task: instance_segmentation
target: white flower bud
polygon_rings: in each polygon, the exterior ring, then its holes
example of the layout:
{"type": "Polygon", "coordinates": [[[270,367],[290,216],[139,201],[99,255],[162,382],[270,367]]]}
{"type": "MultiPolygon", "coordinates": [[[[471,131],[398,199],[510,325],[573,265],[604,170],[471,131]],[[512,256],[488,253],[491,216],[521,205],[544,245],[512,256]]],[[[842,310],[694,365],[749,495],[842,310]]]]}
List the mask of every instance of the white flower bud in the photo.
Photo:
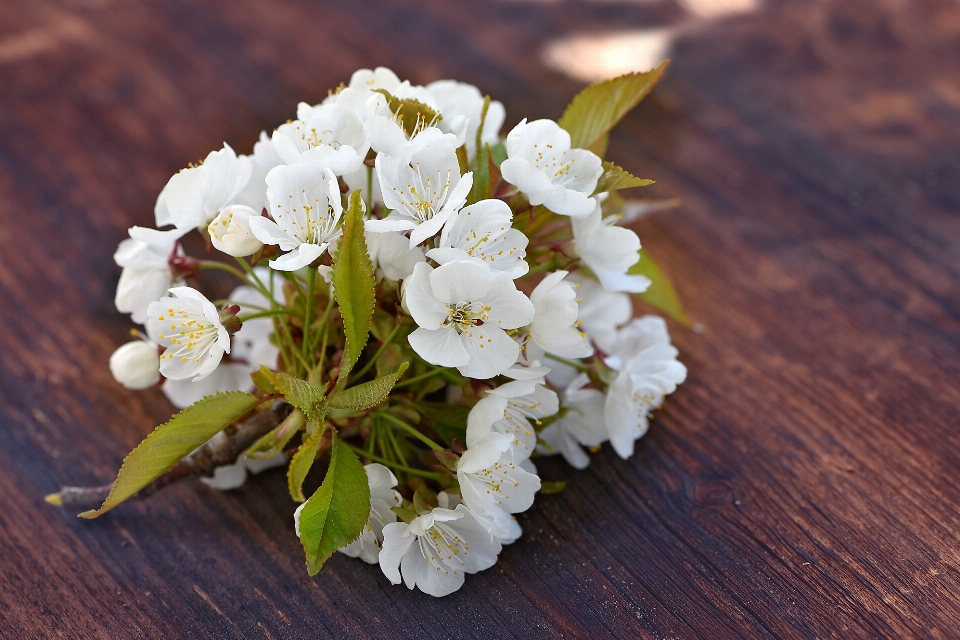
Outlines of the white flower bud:
{"type": "Polygon", "coordinates": [[[112,374],[119,383],[128,388],[136,390],[145,389],[158,384],[160,377],[160,360],[158,351],[156,346],[142,340],[138,340],[122,345],[112,354],[109,361],[109,367],[112,374]]]}
{"type": "Polygon", "coordinates": [[[215,248],[229,255],[236,257],[243,257],[251,255],[260,249],[264,245],[251,232],[249,224],[251,217],[257,217],[257,213],[249,207],[242,205],[231,205],[220,212],[214,220],[208,226],[211,242],[215,248]]]}

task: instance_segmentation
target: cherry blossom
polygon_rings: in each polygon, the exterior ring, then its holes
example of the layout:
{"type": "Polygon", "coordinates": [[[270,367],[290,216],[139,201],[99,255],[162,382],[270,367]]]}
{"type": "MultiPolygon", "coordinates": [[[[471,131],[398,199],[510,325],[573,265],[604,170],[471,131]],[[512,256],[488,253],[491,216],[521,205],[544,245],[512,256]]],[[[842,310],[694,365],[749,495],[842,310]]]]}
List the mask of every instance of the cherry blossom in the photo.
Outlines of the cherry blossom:
{"type": "Polygon", "coordinates": [[[230,341],[228,332],[222,323],[217,309],[203,294],[189,287],[175,287],[170,290],[170,295],[150,304],[147,311],[147,331],[150,338],[166,349],[160,357],[160,372],[167,378],[176,380],[190,378],[196,381],[205,378],[214,371],[224,355],[230,351],[230,341]]]}

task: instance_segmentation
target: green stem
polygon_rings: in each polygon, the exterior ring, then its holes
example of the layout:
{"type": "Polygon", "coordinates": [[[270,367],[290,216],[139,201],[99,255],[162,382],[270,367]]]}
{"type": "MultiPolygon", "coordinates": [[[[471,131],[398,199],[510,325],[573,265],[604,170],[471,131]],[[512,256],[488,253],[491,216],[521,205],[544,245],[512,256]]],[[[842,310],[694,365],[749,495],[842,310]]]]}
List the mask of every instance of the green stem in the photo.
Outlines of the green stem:
{"type": "Polygon", "coordinates": [[[543,263],[534,267],[530,268],[526,276],[528,276],[548,270],[554,267],[554,262],[552,258],[543,263]]]}
{"type": "Polygon", "coordinates": [[[358,455],[392,468],[406,473],[423,477],[439,481],[442,475],[438,472],[433,472],[414,468],[395,462],[386,459],[369,452],[362,448],[348,443],[343,443],[358,455]]]}
{"type": "Polygon", "coordinates": [[[385,412],[377,412],[377,415],[387,420],[422,442],[434,450],[441,450],[444,448],[423,434],[413,426],[385,412]]]}
{"type": "Polygon", "coordinates": [[[582,372],[590,373],[593,370],[590,367],[582,363],[570,360],[556,356],[552,354],[549,354],[549,359],[551,359],[578,370],[582,372]]]}
{"type": "Polygon", "coordinates": [[[365,364],[360,371],[351,376],[350,384],[353,384],[360,379],[372,368],[388,346],[396,336],[401,327],[398,323],[381,345],[377,351],[365,364]]]}
{"type": "Polygon", "coordinates": [[[304,360],[311,363],[315,360],[310,354],[310,343],[313,337],[310,335],[311,325],[311,319],[314,303],[314,287],[317,270],[308,266],[307,271],[307,292],[305,300],[305,312],[303,320],[304,323],[302,345],[302,355],[304,360]]]}
{"type": "Polygon", "coordinates": [[[277,309],[279,310],[257,312],[249,315],[239,316],[237,317],[243,322],[249,320],[266,317],[270,317],[288,315],[302,319],[298,313],[288,309],[277,309]]]}
{"type": "Polygon", "coordinates": [[[419,375],[394,385],[394,389],[405,387],[437,375],[442,375],[446,370],[439,368],[424,374],[419,375]]]}
{"type": "Polygon", "coordinates": [[[198,270],[218,270],[230,273],[242,281],[246,283],[250,284],[246,275],[242,272],[226,264],[212,260],[208,261],[200,261],[197,266],[198,270]]]}

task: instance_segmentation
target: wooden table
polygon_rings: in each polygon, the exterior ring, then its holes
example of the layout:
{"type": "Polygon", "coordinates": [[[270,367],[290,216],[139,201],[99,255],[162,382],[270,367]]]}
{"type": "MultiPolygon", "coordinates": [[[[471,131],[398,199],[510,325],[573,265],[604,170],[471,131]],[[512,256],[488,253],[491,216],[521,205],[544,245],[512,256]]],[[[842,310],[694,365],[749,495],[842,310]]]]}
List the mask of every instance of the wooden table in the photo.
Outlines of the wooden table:
{"type": "Polygon", "coordinates": [[[770,1],[742,14],[697,18],[697,2],[327,1],[9,0],[0,4],[0,267],[0,632],[4,638],[619,637],[948,637],[960,632],[960,288],[960,7],[955,2],[883,0],[770,1]],[[581,84],[543,65],[543,48],[568,36],[666,28],[674,61],[660,87],[617,131],[609,155],[631,171],[659,182],[643,195],[683,198],[683,206],[635,224],[648,251],[671,273],[700,333],[670,324],[690,378],[668,402],[629,462],[605,449],[586,472],[574,472],[555,459],[540,463],[544,477],[571,479],[563,494],[542,497],[520,520],[527,534],[490,571],[470,577],[460,593],[438,600],[389,584],[378,568],[337,555],[315,580],[306,576],[281,472],[266,473],[234,493],[217,493],[197,483],[178,486],[91,523],[45,505],[42,497],[62,485],[109,481],[127,451],[171,411],[160,392],[128,393],[112,380],[105,363],[131,326],[111,305],[118,271],[111,254],[129,225],[151,223],[154,198],[171,173],[226,141],[247,152],[259,133],[292,116],[299,100],[315,102],[357,67],[386,64],[417,83],[450,76],[475,83],[507,105],[509,127],[521,117],[556,117],[581,84]]]}

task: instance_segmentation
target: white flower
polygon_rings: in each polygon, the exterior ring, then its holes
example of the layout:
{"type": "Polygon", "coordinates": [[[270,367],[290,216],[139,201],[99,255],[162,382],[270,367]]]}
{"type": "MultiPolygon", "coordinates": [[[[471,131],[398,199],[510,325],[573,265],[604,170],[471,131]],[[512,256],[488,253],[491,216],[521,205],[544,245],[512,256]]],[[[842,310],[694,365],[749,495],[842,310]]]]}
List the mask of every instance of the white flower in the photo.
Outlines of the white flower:
{"type": "Polygon", "coordinates": [[[570,135],[552,120],[537,120],[529,123],[524,119],[507,135],[506,144],[508,157],[501,165],[502,178],[525,194],[532,205],[542,205],[556,213],[576,218],[586,216],[594,209],[595,201],[591,196],[603,171],[600,158],[586,149],[571,149],[570,135]]]}
{"type": "Polygon", "coordinates": [[[540,445],[537,449],[539,453],[546,455],[560,453],[570,465],[578,469],[584,469],[589,465],[590,459],[581,446],[594,447],[609,439],[604,417],[605,395],[597,389],[584,388],[589,381],[588,375],[581,373],[568,385],[562,396],[561,405],[564,410],[564,414],[540,432],[540,438],[547,446],[540,445]]]}
{"type": "Polygon", "coordinates": [[[371,260],[375,266],[379,266],[386,278],[393,281],[404,280],[412,274],[416,264],[424,261],[424,250],[418,246],[410,247],[409,239],[397,232],[385,232],[381,233],[366,231],[365,238],[371,260]]]}
{"type": "Polygon", "coordinates": [[[147,331],[151,339],[167,349],[161,356],[160,372],[167,378],[176,380],[190,378],[196,381],[204,378],[214,371],[225,353],[230,352],[230,342],[228,332],[221,322],[217,309],[203,294],[189,287],[176,287],[169,290],[173,294],[150,304],[148,308],[147,331]]]}
{"type": "Polygon", "coordinates": [[[534,452],[537,441],[537,434],[531,420],[537,423],[543,418],[556,414],[559,408],[559,402],[556,393],[542,385],[541,377],[539,380],[510,382],[489,391],[485,397],[481,398],[468,414],[466,437],[467,446],[472,447],[479,441],[491,433],[505,434],[511,437],[516,462],[520,462],[528,458],[534,452]]]}
{"type": "Polygon", "coordinates": [[[449,149],[431,147],[418,152],[413,157],[410,164],[398,158],[380,153],[376,159],[376,167],[385,206],[392,210],[389,216],[380,220],[371,219],[366,222],[365,229],[374,232],[411,230],[409,243],[411,248],[438,233],[441,229],[464,204],[472,186],[473,172],[461,176],[455,152],[449,149]]]}
{"type": "Polygon", "coordinates": [[[409,524],[398,522],[387,524],[383,530],[383,547],[379,556],[380,567],[392,584],[399,584],[402,580],[410,590],[417,586],[423,592],[436,597],[448,595],[462,587],[466,573],[475,573],[493,566],[502,547],[467,507],[461,504],[454,510],[435,508],[429,513],[418,517],[409,524]]]}
{"type": "Polygon", "coordinates": [[[323,254],[331,240],[338,238],[341,232],[338,225],[342,212],[341,194],[336,178],[329,169],[321,171],[309,164],[277,166],[266,176],[267,192],[272,220],[262,217],[250,218],[250,227],[255,237],[265,244],[276,245],[288,253],[270,262],[270,266],[277,270],[295,271],[311,263],[323,254]]]}
{"type": "Polygon", "coordinates": [[[429,251],[426,255],[441,264],[455,260],[472,260],[488,264],[492,270],[508,272],[513,278],[518,278],[530,271],[525,259],[528,238],[520,231],[511,227],[513,215],[509,205],[499,199],[486,199],[464,208],[452,217],[438,247],[429,251]]]}
{"type": "Polygon", "coordinates": [[[249,223],[250,219],[259,217],[260,213],[245,205],[231,205],[221,211],[207,227],[211,242],[215,248],[231,256],[242,257],[251,255],[263,247],[263,243],[252,234],[249,223]]]}
{"type": "Polygon", "coordinates": [[[160,381],[160,364],[159,353],[156,345],[144,340],[137,340],[127,343],[118,348],[111,356],[109,360],[109,367],[114,379],[128,389],[141,390],[154,386],[160,381]]]}
{"type": "MultiPolygon", "coordinates": [[[[440,80],[429,84],[425,87],[432,95],[443,117],[438,126],[445,132],[455,132],[458,126],[457,121],[461,117],[467,121],[464,141],[467,147],[468,157],[472,157],[476,151],[476,138],[485,99],[476,86],[452,80],[440,80]]],[[[488,107],[481,135],[481,144],[495,145],[499,140],[499,133],[505,118],[505,110],[503,104],[493,99],[488,107]]]]}
{"type": "Polygon", "coordinates": [[[272,141],[275,152],[286,164],[308,163],[319,169],[329,169],[336,175],[343,175],[360,169],[369,147],[369,143],[362,121],[354,111],[332,104],[313,106],[301,102],[298,108],[298,119],[282,125],[273,133],[272,141]]]}
{"type": "Polygon", "coordinates": [[[367,116],[366,104],[375,89],[384,89],[393,95],[400,84],[400,80],[390,68],[378,67],[374,70],[366,69],[361,69],[354,72],[347,87],[341,86],[338,90],[332,93],[324,100],[322,104],[335,104],[341,107],[351,109],[363,119],[367,116]]]}
{"type": "Polygon", "coordinates": [[[524,470],[514,463],[513,436],[504,434],[491,433],[476,441],[460,458],[457,469],[457,478],[465,504],[475,513],[490,516],[490,532],[497,538],[509,537],[511,528],[510,514],[526,511],[533,504],[535,496],[541,485],[539,477],[524,470]]]}
{"type": "Polygon", "coordinates": [[[666,324],[662,318],[648,315],[634,320],[619,332],[611,356],[606,361],[608,365],[620,372],[608,390],[604,414],[611,444],[617,453],[625,459],[632,455],[635,441],[644,435],[648,428],[648,414],[661,405],[665,395],[673,392],[686,378],[686,367],[677,360],[678,351],[671,344],[666,324]]]}
{"type": "MultiPolygon", "coordinates": [[[[442,148],[454,151],[462,142],[455,133],[445,133],[431,122],[418,122],[409,135],[390,109],[386,97],[381,94],[373,93],[365,104],[368,112],[365,122],[365,128],[372,147],[377,153],[383,153],[395,158],[403,164],[409,163],[416,153],[428,147],[442,148]]],[[[395,97],[402,97],[398,90],[395,97]]]]}
{"type": "Polygon", "coordinates": [[[248,156],[237,156],[241,158],[247,157],[251,164],[251,174],[246,187],[236,196],[234,204],[248,206],[259,215],[262,210],[268,207],[266,192],[265,177],[273,167],[286,163],[276,154],[270,137],[265,131],[261,131],[259,140],[254,146],[253,154],[248,156]]]}
{"type": "Polygon", "coordinates": [[[529,340],[526,344],[527,358],[538,359],[546,352],[564,358],[583,358],[593,354],[588,341],[584,339],[586,335],[578,329],[580,322],[578,318],[579,312],[576,289],[568,283],[563,281],[568,272],[564,271],[557,271],[548,275],[538,284],[530,295],[530,299],[535,308],[535,314],[529,329],[529,340]]]}
{"type": "MultiPolygon", "coordinates": [[[[367,474],[371,500],[370,513],[362,534],[358,539],[337,550],[351,557],[359,557],[366,562],[372,564],[378,563],[383,537],[383,529],[385,525],[396,522],[397,517],[391,509],[400,505],[402,501],[400,494],[392,488],[397,485],[397,479],[389,469],[382,465],[374,463],[363,466],[367,474]]],[[[297,533],[299,538],[299,517],[297,523],[297,533]]]]}
{"type": "Polygon", "coordinates": [[[248,184],[253,169],[250,158],[244,156],[238,157],[230,146],[225,143],[222,149],[210,153],[200,166],[185,169],[172,176],[159,195],[155,208],[156,223],[158,227],[172,224],[182,230],[206,227],[218,213],[229,205],[238,203],[239,196],[248,184]]]}
{"type": "Polygon", "coordinates": [[[615,226],[616,216],[602,217],[601,207],[598,202],[590,215],[582,219],[572,221],[574,240],[582,261],[592,270],[606,290],[642,293],[650,286],[650,280],[643,275],[626,275],[627,270],[639,260],[640,241],[636,234],[631,230],[615,226]]]}
{"type": "Polygon", "coordinates": [[[170,287],[179,283],[176,275],[169,265],[170,258],[183,253],[176,243],[188,230],[177,230],[161,231],[140,227],[132,227],[129,231],[130,238],[123,240],[114,255],[114,260],[122,269],[115,297],[115,304],[118,311],[131,314],[133,321],[142,324],[146,319],[148,305],[163,296],[170,287]]]}
{"type": "Polygon", "coordinates": [[[425,263],[418,263],[403,289],[403,302],[419,326],[408,338],[410,346],[423,358],[434,365],[457,367],[462,375],[473,378],[486,379],[500,374],[516,362],[520,347],[504,331],[527,325],[533,317],[534,307],[523,293],[518,291],[509,274],[492,272],[487,266],[471,262],[454,261],[434,269],[425,263]]]}
{"type": "Polygon", "coordinates": [[[633,311],[632,303],[630,298],[626,293],[606,291],[596,280],[575,272],[567,278],[577,290],[581,329],[587,333],[588,337],[604,351],[608,351],[615,338],[617,329],[631,319],[633,311]]]}

